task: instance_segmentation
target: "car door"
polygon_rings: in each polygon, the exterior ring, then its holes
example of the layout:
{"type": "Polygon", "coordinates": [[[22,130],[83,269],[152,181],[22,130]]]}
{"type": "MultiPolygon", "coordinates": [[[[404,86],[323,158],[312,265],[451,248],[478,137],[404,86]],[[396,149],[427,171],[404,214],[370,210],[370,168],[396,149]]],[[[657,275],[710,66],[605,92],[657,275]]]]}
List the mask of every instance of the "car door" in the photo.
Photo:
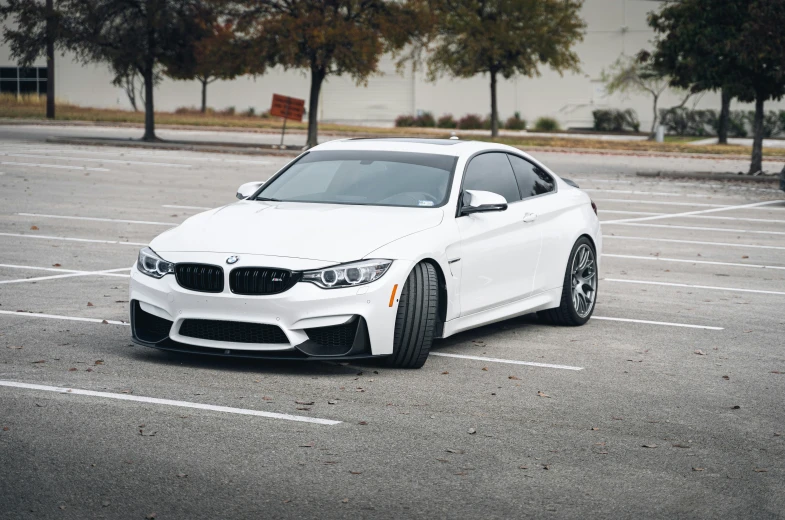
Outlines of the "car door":
{"type": "Polygon", "coordinates": [[[531,218],[520,202],[520,194],[511,165],[505,152],[488,152],[476,156],[469,162],[464,175],[462,190],[478,190],[491,192],[504,196],[508,203],[508,210],[477,213],[460,216],[456,219],[461,239],[461,278],[460,287],[461,315],[466,316],[528,297],[531,292],[540,251],[541,239],[539,233],[526,221],[531,218]]]}
{"type": "Polygon", "coordinates": [[[569,241],[569,223],[565,221],[567,209],[557,196],[555,180],[542,168],[536,164],[511,153],[509,157],[521,195],[520,207],[534,219],[533,223],[542,239],[540,258],[534,277],[531,294],[536,294],[563,285],[565,263],[572,245],[569,241]]]}

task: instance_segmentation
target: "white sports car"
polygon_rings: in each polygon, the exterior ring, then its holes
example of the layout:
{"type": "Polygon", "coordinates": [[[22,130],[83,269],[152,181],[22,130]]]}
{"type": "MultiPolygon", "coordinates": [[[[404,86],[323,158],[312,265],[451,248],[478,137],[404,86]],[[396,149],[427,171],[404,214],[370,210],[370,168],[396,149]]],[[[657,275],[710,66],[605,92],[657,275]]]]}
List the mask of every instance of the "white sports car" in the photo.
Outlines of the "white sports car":
{"type": "Polygon", "coordinates": [[[384,357],[391,366],[417,368],[425,363],[433,341],[472,328],[536,311],[551,324],[582,325],[592,316],[597,294],[601,236],[596,207],[586,193],[516,148],[490,143],[455,140],[389,138],[385,139],[346,139],[324,143],[300,155],[267,181],[243,184],[236,195],[242,200],[193,216],[177,227],[162,233],[140,252],[130,280],[132,337],[140,345],[184,352],[259,358],[332,359],[384,357]]]}

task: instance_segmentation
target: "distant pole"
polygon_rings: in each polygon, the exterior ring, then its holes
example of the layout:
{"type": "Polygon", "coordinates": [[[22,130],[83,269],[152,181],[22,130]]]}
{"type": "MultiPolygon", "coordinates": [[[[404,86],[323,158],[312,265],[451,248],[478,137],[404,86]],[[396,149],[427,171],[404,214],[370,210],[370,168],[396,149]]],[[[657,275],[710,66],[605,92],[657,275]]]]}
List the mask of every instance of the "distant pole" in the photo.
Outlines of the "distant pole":
{"type": "Polygon", "coordinates": [[[46,117],[49,119],[55,119],[55,59],[54,52],[55,28],[53,0],[46,0],[46,25],[47,69],[47,84],[46,117]]]}
{"type": "Polygon", "coordinates": [[[290,114],[291,97],[290,99],[290,96],[287,100],[286,111],[286,115],[284,118],[282,130],[280,148],[284,148],[284,137],[286,128],[286,124],[288,117],[290,114]]]}

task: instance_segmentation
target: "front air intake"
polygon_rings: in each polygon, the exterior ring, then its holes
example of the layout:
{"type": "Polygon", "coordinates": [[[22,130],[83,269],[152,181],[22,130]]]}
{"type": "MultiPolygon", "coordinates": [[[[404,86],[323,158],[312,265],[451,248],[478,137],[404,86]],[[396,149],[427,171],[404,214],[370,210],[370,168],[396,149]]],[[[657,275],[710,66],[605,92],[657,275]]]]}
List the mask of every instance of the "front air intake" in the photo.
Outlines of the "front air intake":
{"type": "Polygon", "coordinates": [[[178,263],[175,267],[176,280],[181,287],[194,291],[200,292],[219,293],[223,291],[224,285],[224,274],[222,268],[214,265],[204,264],[178,263]]]}
{"type": "Polygon", "coordinates": [[[300,280],[301,274],[283,269],[256,267],[241,267],[231,271],[229,275],[230,285],[230,289],[233,293],[243,295],[269,295],[282,293],[290,289],[300,280]]]}

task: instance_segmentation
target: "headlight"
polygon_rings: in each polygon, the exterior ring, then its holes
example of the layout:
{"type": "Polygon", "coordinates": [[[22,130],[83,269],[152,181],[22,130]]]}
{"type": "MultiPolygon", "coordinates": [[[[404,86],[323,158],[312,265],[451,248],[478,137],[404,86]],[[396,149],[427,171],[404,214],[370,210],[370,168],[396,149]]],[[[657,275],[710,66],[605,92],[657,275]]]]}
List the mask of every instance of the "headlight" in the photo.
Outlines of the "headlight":
{"type": "Polygon", "coordinates": [[[370,283],[380,278],[388,269],[393,260],[372,259],[349,263],[313,271],[308,271],[303,273],[302,281],[314,283],[320,287],[326,289],[356,286],[370,283]]]}
{"type": "Polygon", "coordinates": [[[174,273],[174,264],[161,259],[151,248],[147,247],[141,249],[138,256],[137,267],[142,273],[155,278],[161,278],[167,274],[174,273]]]}

